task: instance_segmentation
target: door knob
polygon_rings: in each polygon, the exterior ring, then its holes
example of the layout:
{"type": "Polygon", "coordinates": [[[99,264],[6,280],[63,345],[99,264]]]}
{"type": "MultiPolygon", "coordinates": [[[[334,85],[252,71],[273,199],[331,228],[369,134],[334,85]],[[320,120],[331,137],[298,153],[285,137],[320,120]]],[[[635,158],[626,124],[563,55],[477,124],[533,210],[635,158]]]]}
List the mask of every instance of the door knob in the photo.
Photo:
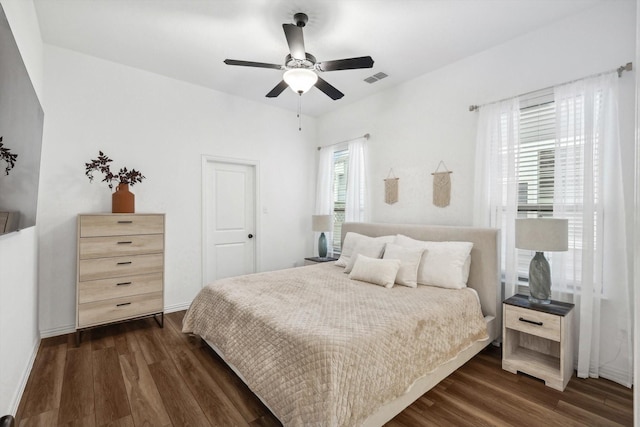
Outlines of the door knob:
{"type": "Polygon", "coordinates": [[[254,237],[253,234],[248,234],[248,238],[250,239],[254,237]]]}

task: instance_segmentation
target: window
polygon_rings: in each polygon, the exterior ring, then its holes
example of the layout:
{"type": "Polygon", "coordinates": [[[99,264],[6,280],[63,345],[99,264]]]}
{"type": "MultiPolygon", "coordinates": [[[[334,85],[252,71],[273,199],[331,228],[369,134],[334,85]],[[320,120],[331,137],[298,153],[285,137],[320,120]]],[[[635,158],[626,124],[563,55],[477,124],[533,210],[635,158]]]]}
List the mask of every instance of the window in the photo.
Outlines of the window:
{"type": "MultiPolygon", "coordinates": [[[[554,152],[555,138],[555,104],[553,100],[553,92],[549,93],[540,93],[531,98],[521,101],[519,121],[519,147],[517,155],[518,173],[518,218],[553,217],[554,170],[555,160],[554,152]]],[[[533,251],[518,250],[518,277],[520,282],[528,282],[528,272],[530,261],[534,254],[533,251]]]]}
{"type": "Polygon", "coordinates": [[[349,152],[347,148],[334,152],[333,157],[333,183],[332,187],[333,201],[333,214],[334,218],[333,231],[333,239],[332,243],[333,253],[340,253],[341,249],[341,227],[345,220],[345,213],[348,175],[349,157],[349,152]]]}
{"type": "MultiPolygon", "coordinates": [[[[556,141],[556,120],[563,119],[555,117],[557,113],[553,92],[537,93],[534,98],[521,101],[519,124],[519,147],[517,156],[518,172],[518,218],[554,217],[554,202],[556,157],[556,146],[572,159],[566,166],[572,169],[566,173],[568,177],[562,205],[562,212],[556,214],[569,220],[569,251],[573,252],[572,256],[567,257],[567,268],[575,271],[575,282],[566,284],[571,290],[581,282],[581,252],[583,244],[582,228],[583,200],[583,185],[581,177],[584,169],[584,156],[580,154],[584,147],[585,142],[583,137],[574,135],[556,141]]],[[[517,268],[519,282],[525,286],[528,282],[528,272],[530,261],[534,255],[534,251],[518,250],[517,268]]],[[[592,153],[593,167],[596,178],[598,175],[598,145],[594,144],[592,153]]],[[[598,187],[596,179],[593,192],[595,206],[594,216],[598,216],[598,187]]],[[[572,125],[581,125],[579,117],[573,118],[572,125]]],[[[597,96],[595,100],[597,105],[601,102],[601,96],[597,96]]],[[[583,103],[578,103],[577,109],[584,108],[583,103]]],[[[544,254],[549,258],[550,254],[544,254]]]]}

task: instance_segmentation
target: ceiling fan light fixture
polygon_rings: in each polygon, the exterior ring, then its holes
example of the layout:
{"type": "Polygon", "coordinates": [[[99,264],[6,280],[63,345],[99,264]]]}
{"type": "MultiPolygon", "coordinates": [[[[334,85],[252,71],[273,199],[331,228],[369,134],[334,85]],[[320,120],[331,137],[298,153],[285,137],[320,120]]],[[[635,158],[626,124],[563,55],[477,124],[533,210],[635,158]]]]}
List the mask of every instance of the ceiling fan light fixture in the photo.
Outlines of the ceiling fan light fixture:
{"type": "Polygon", "coordinates": [[[303,68],[297,68],[286,71],[283,76],[283,79],[294,92],[300,94],[306,93],[312,86],[314,86],[318,79],[317,74],[311,70],[303,68]]]}

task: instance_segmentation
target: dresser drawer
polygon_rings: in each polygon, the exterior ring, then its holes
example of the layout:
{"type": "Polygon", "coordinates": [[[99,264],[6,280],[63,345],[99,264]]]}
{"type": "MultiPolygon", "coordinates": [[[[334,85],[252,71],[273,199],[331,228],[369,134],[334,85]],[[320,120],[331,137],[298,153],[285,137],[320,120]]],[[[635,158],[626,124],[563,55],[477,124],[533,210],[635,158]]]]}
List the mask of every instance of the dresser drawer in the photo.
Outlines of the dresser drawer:
{"type": "Polygon", "coordinates": [[[78,285],[78,303],[82,304],[90,302],[155,292],[161,292],[163,289],[163,279],[162,274],[154,274],[129,276],[80,282],[78,285]]]}
{"type": "Polygon", "coordinates": [[[161,312],[163,309],[163,304],[162,291],[153,293],[94,302],[78,305],[78,327],[82,328],[115,321],[161,312]]]}
{"type": "Polygon", "coordinates": [[[520,331],[529,334],[559,342],[561,337],[561,318],[556,315],[509,305],[505,305],[505,324],[506,328],[520,331]]]}
{"type": "Polygon", "coordinates": [[[140,255],[121,257],[101,258],[80,260],[78,268],[79,270],[78,276],[80,282],[101,279],[155,273],[163,271],[163,253],[155,254],[140,255]]]}
{"type": "Polygon", "coordinates": [[[163,252],[164,242],[164,236],[160,234],[152,234],[150,235],[137,235],[106,237],[95,237],[81,238],[79,241],[79,255],[80,259],[85,259],[107,257],[133,255],[163,252]]]}
{"type": "Polygon", "coordinates": [[[146,215],[142,214],[128,215],[124,215],[84,215],[80,216],[80,238],[88,237],[111,236],[133,235],[140,234],[162,234],[164,231],[164,215],[146,215]]]}

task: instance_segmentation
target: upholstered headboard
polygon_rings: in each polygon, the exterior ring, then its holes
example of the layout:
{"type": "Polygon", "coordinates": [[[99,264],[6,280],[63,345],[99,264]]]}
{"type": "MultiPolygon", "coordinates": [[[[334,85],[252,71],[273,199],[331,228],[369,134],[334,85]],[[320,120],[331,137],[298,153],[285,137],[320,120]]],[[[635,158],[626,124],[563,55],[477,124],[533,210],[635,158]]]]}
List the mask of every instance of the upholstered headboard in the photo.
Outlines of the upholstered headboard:
{"type": "Polygon", "coordinates": [[[501,306],[500,255],[500,238],[498,229],[449,226],[441,226],[377,223],[344,223],[342,227],[342,242],[347,232],[354,232],[373,237],[388,235],[401,234],[418,240],[435,241],[465,241],[474,243],[471,253],[471,263],[468,286],[476,290],[479,296],[484,316],[495,316],[493,324],[494,331],[490,331],[490,336],[494,339],[500,336],[502,315],[501,306]]]}

